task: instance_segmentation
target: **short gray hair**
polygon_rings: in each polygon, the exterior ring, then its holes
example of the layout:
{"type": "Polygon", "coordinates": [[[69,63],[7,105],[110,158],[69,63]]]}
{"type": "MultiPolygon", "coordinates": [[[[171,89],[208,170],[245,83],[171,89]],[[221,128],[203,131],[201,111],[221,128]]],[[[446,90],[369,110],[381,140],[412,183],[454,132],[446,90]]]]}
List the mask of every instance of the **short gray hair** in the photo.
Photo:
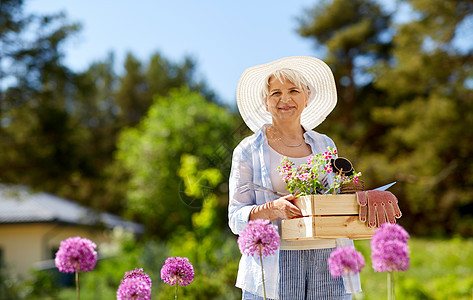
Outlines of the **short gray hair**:
{"type": "Polygon", "coordinates": [[[303,90],[307,95],[310,90],[310,87],[305,77],[299,71],[287,68],[282,68],[272,72],[265,78],[263,88],[261,92],[262,98],[264,102],[269,93],[269,82],[270,78],[274,76],[276,78],[280,81],[287,80],[291,81],[293,83],[297,86],[303,89],[303,90]]]}

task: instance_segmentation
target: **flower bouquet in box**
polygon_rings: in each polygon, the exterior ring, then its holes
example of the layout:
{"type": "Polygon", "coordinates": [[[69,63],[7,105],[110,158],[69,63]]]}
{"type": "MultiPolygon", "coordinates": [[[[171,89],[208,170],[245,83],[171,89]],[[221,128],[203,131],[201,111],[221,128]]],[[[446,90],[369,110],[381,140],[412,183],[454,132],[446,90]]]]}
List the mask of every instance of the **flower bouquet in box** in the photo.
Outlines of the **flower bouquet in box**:
{"type": "Polygon", "coordinates": [[[373,229],[386,222],[396,223],[396,219],[401,217],[397,199],[393,194],[385,190],[389,185],[373,190],[365,191],[360,179],[361,173],[355,172],[352,165],[347,159],[337,157],[337,151],[329,147],[325,152],[309,157],[306,162],[298,167],[284,156],[278,170],[287,184],[287,190],[298,197],[294,201],[294,205],[301,209],[302,218],[291,219],[282,221],[282,239],[332,238],[343,238],[360,239],[369,238],[374,234],[373,229]]]}
{"type": "Polygon", "coordinates": [[[363,182],[360,180],[361,172],[356,173],[353,168],[352,164],[346,158],[337,158],[337,150],[332,148],[328,147],[326,152],[317,154],[309,157],[306,163],[296,168],[294,163],[286,157],[282,158],[281,165],[277,168],[287,185],[287,190],[295,195],[328,194],[335,194],[339,191],[342,193],[354,193],[363,189],[363,182]],[[330,185],[328,182],[328,176],[333,175],[334,179],[330,185]]]}

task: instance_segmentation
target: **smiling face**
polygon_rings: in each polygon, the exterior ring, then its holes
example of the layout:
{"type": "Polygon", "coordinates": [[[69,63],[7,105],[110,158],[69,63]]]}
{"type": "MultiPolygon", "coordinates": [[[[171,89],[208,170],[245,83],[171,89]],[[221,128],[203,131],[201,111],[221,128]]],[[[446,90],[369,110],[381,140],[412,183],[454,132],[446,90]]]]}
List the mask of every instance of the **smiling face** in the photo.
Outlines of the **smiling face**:
{"type": "Polygon", "coordinates": [[[287,122],[298,122],[300,125],[300,117],[305,107],[307,106],[310,94],[310,90],[306,93],[303,89],[287,79],[281,77],[281,81],[272,75],[269,79],[268,94],[266,98],[266,108],[271,114],[273,119],[273,123],[280,122],[286,123],[287,122]]]}

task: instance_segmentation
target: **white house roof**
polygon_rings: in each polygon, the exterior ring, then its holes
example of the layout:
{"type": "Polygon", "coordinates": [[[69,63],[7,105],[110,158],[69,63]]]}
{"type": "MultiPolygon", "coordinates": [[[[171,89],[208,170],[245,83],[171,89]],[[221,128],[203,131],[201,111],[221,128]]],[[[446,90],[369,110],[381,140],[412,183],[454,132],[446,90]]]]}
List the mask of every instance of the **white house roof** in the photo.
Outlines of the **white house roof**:
{"type": "Polygon", "coordinates": [[[118,216],[107,213],[100,213],[86,207],[82,206],[75,202],[46,193],[42,192],[32,192],[26,186],[0,184],[0,224],[27,223],[44,223],[55,222],[76,225],[102,225],[108,228],[113,228],[119,226],[137,233],[141,233],[145,230],[142,225],[137,223],[127,221],[118,216]]]}

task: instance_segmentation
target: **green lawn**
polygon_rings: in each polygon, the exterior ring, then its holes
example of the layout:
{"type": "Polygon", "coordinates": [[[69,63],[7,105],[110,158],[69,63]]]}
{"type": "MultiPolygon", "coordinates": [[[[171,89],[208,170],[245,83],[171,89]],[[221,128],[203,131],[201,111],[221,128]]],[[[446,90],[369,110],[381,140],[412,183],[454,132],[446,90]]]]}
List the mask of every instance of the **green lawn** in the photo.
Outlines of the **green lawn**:
{"type": "MultiPolygon", "coordinates": [[[[468,299],[473,300],[473,239],[462,239],[458,238],[446,239],[428,239],[410,238],[409,243],[411,263],[409,271],[395,273],[395,283],[396,299],[468,299]]],[[[372,300],[387,299],[386,286],[387,274],[375,272],[371,266],[370,240],[355,241],[355,246],[365,256],[366,265],[361,274],[361,278],[363,293],[357,294],[357,299],[372,300]]]]}

